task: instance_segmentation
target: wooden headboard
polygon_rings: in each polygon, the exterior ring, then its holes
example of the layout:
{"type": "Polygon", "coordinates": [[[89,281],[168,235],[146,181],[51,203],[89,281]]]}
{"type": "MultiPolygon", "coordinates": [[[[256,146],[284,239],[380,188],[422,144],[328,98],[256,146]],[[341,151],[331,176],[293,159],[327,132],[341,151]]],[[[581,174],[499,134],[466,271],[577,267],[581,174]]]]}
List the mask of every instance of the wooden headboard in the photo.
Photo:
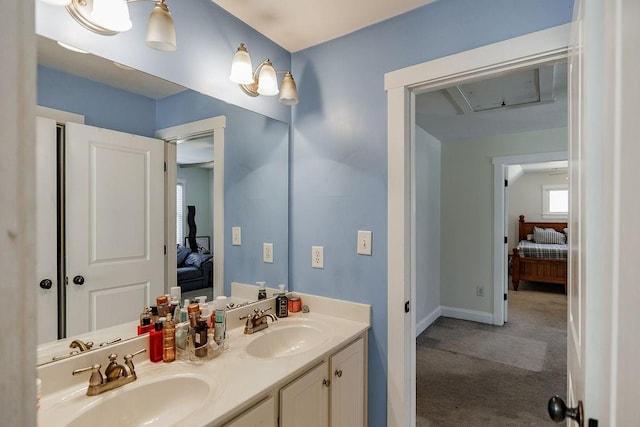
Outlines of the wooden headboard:
{"type": "Polygon", "coordinates": [[[525,216],[520,214],[519,219],[519,241],[527,239],[527,234],[533,234],[534,227],[545,228],[552,228],[559,232],[563,232],[566,227],[567,229],[567,222],[525,222],[525,216]]]}

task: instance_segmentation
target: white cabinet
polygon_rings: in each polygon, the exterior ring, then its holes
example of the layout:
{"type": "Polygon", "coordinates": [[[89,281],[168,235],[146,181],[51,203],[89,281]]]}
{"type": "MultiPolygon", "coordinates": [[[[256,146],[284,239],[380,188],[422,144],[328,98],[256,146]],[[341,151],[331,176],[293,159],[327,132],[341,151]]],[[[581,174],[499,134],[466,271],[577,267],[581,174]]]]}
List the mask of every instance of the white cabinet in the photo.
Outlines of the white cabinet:
{"type": "Polygon", "coordinates": [[[268,397],[256,406],[237,417],[232,421],[224,426],[226,427],[270,427],[276,425],[275,406],[273,397],[268,397]]]}
{"type": "Polygon", "coordinates": [[[280,427],[292,427],[296,426],[315,427],[324,427],[328,426],[329,418],[329,406],[328,365],[325,360],[321,364],[280,390],[280,401],[281,405],[280,414],[280,427]]]}
{"type": "Polygon", "coordinates": [[[364,340],[360,338],[330,358],[331,380],[330,389],[331,427],[365,427],[365,391],[364,354],[364,340]]]}
{"type": "Polygon", "coordinates": [[[307,427],[325,427],[330,425],[334,427],[357,427],[365,425],[365,395],[366,391],[365,382],[365,359],[364,338],[358,339],[329,358],[329,364],[325,361],[280,390],[280,427],[302,426],[307,427]]]}

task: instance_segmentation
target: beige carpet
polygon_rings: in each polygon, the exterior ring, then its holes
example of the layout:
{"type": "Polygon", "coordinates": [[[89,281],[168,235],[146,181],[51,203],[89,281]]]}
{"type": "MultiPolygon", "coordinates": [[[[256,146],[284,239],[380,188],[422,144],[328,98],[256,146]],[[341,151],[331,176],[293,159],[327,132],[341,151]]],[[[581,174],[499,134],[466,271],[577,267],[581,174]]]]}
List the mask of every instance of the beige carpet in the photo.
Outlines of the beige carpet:
{"type": "Polygon", "coordinates": [[[440,318],[417,338],[417,426],[534,426],[555,425],[546,414],[547,401],[554,394],[564,395],[566,387],[566,297],[558,285],[522,283],[518,291],[509,292],[509,322],[504,326],[498,327],[453,319],[440,318]]]}

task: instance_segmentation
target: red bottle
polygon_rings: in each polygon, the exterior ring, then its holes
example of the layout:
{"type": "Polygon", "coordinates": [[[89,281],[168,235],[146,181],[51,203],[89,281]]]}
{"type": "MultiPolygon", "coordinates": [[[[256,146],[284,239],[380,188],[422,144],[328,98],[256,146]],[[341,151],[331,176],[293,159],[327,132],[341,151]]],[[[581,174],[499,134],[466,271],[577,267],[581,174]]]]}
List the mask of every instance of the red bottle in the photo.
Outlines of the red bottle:
{"type": "Polygon", "coordinates": [[[163,360],[163,325],[160,320],[155,323],[155,329],[149,332],[149,357],[151,362],[159,362],[163,360]]]}

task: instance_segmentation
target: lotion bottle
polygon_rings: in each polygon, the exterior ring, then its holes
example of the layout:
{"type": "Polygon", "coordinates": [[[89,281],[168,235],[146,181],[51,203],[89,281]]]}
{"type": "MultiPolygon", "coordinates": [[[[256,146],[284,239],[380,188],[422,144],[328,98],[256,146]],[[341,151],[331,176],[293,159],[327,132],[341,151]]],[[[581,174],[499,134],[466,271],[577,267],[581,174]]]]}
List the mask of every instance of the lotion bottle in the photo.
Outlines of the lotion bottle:
{"type": "Polygon", "coordinates": [[[175,333],[175,323],[173,322],[171,314],[168,314],[163,329],[163,347],[162,358],[163,362],[168,363],[175,361],[176,352],[175,333]]]}
{"type": "Polygon", "coordinates": [[[288,317],[288,299],[286,295],[285,286],[284,284],[280,284],[279,287],[280,292],[276,295],[276,316],[279,318],[284,317],[288,317]]]}
{"type": "Polygon", "coordinates": [[[163,325],[161,320],[157,320],[155,324],[155,329],[149,333],[149,357],[151,362],[160,362],[163,357],[163,325]]]}
{"type": "Polygon", "coordinates": [[[215,300],[215,317],[214,332],[214,336],[216,343],[220,348],[224,349],[228,348],[228,344],[226,338],[226,308],[227,300],[226,296],[218,296],[215,300]]]}

